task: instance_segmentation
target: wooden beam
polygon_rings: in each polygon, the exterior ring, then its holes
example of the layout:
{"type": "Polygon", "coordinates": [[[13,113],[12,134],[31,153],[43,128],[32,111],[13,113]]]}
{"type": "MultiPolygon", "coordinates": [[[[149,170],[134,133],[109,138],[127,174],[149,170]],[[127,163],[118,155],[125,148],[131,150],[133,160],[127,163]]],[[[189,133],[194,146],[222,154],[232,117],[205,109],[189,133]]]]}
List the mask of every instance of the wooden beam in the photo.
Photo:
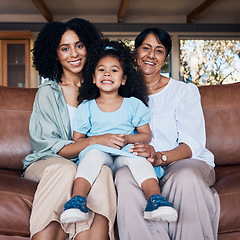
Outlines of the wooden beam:
{"type": "Polygon", "coordinates": [[[187,16],[187,23],[192,23],[194,22],[206,12],[214,6],[219,2],[221,1],[219,0],[206,0],[195,9],[190,13],[187,16]]]}
{"type": "Polygon", "coordinates": [[[46,5],[43,0],[32,0],[32,1],[38,9],[40,12],[48,22],[52,22],[53,21],[53,17],[51,13],[46,5]]]}
{"type": "Polygon", "coordinates": [[[0,31],[0,39],[5,39],[9,40],[18,39],[30,39],[31,37],[31,32],[29,31],[0,31]]]}
{"type": "Polygon", "coordinates": [[[121,0],[121,2],[118,13],[118,21],[119,23],[123,22],[126,12],[127,11],[130,0],[121,0]]]}

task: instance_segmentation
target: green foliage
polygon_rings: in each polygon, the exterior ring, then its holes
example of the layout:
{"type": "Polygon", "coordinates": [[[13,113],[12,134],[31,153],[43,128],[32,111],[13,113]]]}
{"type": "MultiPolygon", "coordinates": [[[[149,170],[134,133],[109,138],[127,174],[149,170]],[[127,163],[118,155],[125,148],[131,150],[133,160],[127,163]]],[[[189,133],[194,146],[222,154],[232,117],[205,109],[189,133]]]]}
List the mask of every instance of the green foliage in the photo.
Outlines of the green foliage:
{"type": "Polygon", "coordinates": [[[126,39],[122,40],[126,45],[127,46],[133,51],[134,51],[134,40],[129,40],[126,39]]]}

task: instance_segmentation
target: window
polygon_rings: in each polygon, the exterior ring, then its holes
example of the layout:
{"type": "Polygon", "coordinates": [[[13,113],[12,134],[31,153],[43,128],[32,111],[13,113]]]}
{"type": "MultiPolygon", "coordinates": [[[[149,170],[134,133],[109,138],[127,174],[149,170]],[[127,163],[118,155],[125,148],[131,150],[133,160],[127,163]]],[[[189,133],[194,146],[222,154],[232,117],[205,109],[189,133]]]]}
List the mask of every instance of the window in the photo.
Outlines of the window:
{"type": "Polygon", "coordinates": [[[186,38],[184,39],[180,39],[180,80],[187,82],[192,82],[198,85],[208,85],[221,84],[232,83],[240,81],[240,40],[214,39],[194,39],[186,38]]]}

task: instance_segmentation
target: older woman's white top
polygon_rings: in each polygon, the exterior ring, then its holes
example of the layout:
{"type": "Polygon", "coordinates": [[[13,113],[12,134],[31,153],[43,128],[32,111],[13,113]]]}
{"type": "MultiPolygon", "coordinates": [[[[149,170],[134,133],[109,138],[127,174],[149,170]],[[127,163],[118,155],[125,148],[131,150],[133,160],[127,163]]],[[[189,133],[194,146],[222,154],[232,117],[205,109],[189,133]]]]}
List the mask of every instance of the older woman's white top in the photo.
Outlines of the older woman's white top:
{"type": "Polygon", "coordinates": [[[164,89],[158,93],[149,96],[149,106],[151,113],[150,127],[152,132],[152,140],[150,144],[153,145],[156,151],[167,151],[176,148],[180,143],[184,143],[188,145],[192,152],[192,158],[204,161],[214,168],[214,155],[205,147],[206,141],[205,122],[202,109],[200,94],[197,86],[191,83],[187,84],[183,82],[171,79],[164,89]]]}

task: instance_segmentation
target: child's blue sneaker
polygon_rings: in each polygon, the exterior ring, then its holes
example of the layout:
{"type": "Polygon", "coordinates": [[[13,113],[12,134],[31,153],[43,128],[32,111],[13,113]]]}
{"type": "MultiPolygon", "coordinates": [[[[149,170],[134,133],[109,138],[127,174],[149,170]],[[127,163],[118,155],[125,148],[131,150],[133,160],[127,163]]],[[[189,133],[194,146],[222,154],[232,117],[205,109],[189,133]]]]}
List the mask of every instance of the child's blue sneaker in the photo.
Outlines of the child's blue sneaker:
{"type": "Polygon", "coordinates": [[[86,200],[84,197],[80,196],[76,196],[72,198],[67,202],[66,202],[64,206],[64,210],[60,217],[60,221],[63,223],[67,223],[80,222],[89,219],[89,214],[88,209],[86,205],[86,200]]]}
{"type": "Polygon", "coordinates": [[[148,200],[147,205],[145,209],[144,216],[144,218],[149,220],[160,221],[173,222],[177,221],[178,216],[177,212],[173,207],[172,203],[170,203],[167,199],[160,195],[156,194],[154,195],[152,195],[148,200]]]}

